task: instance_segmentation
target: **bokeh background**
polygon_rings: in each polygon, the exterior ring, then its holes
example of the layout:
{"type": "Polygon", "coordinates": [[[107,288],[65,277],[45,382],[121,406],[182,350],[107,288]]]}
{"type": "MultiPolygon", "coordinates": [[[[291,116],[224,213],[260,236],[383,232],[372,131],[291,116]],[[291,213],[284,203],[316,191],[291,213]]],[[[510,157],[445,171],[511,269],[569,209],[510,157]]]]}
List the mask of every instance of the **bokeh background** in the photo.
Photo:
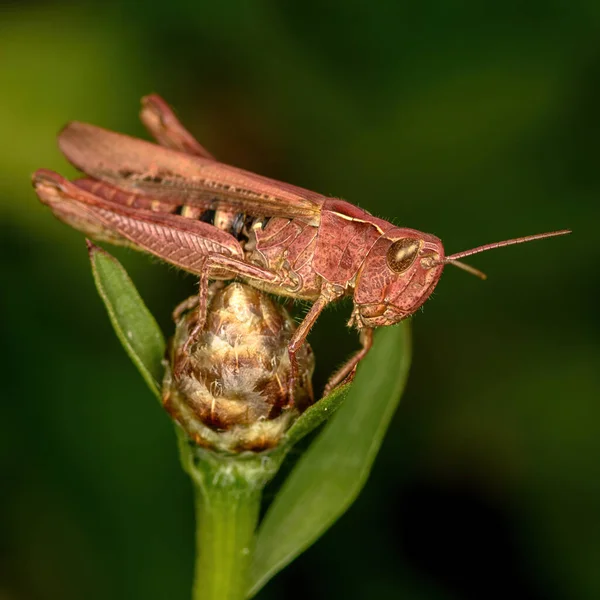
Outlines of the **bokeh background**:
{"type": "MultiPolygon", "coordinates": [[[[88,2],[4,2],[0,7],[0,241],[2,400],[0,406],[0,596],[1,600],[189,598],[193,560],[193,515],[191,487],[179,468],[172,426],[117,342],[93,286],[82,236],[59,223],[34,197],[29,176],[39,166],[75,174],[56,149],[55,134],[68,119],[79,119],[136,135],[146,135],[137,119],[139,97],[152,91],[164,95],[205,146],[224,161],[352,201],[379,216],[440,236],[450,252],[505,238],[570,226],[573,236],[493,252],[470,261],[490,274],[487,283],[449,267],[433,298],[414,319],[414,365],[408,387],[365,491],[347,514],[313,547],[265,588],[258,597],[465,599],[475,598],[596,599],[600,597],[600,383],[598,240],[600,213],[600,4],[596,1],[428,2],[234,2],[102,3],[88,2]]],[[[194,279],[133,252],[117,252],[167,333],[171,308],[194,290],[194,279]]],[[[317,387],[357,344],[344,327],[350,305],[328,311],[310,337],[318,359],[317,387]]]]}

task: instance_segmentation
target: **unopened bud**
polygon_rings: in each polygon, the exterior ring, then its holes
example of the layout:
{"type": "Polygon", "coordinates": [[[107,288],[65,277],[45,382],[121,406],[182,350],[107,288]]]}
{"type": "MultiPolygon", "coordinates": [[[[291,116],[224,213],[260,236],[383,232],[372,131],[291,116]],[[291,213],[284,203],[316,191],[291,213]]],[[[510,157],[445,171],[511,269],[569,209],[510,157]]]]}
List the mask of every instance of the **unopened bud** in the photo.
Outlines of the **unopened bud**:
{"type": "Polygon", "coordinates": [[[190,310],[179,319],[171,346],[169,361],[163,385],[163,405],[196,444],[224,451],[263,450],[275,446],[296,417],[312,403],[311,377],[315,361],[310,347],[305,343],[298,354],[299,374],[293,395],[289,389],[290,367],[288,344],[297,325],[284,307],[259,290],[241,283],[232,283],[224,289],[217,284],[211,287],[205,327],[188,345],[185,354],[183,349],[197,321],[197,309],[190,310]]]}

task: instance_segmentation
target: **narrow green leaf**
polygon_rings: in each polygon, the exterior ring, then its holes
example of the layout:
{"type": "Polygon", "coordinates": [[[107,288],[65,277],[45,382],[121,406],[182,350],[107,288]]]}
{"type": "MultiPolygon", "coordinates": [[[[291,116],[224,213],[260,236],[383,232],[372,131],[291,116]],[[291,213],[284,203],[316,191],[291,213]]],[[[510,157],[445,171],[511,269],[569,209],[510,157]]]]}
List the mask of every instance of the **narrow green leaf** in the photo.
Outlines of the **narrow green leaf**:
{"type": "Polygon", "coordinates": [[[107,252],[88,241],[88,248],[94,279],[99,293],[106,307],[112,324],[119,339],[130,357],[156,396],[160,399],[160,390],[163,373],[162,361],[165,350],[165,343],[163,335],[154,318],[145,305],[133,283],[120,263],[107,252]]]}
{"type": "Polygon", "coordinates": [[[329,395],[323,398],[306,410],[292,425],[286,435],[283,446],[293,446],[301,439],[331,417],[337,411],[344,401],[352,385],[348,384],[334,389],[329,395]]]}
{"type": "Polygon", "coordinates": [[[248,596],[253,595],[273,576],[313,543],[342,515],[355,499],[365,483],[387,428],[398,403],[407,378],[410,362],[410,326],[405,322],[399,326],[385,328],[377,332],[374,347],[360,366],[354,382],[343,404],[300,460],[286,481],[269,509],[259,530],[248,596]]]}

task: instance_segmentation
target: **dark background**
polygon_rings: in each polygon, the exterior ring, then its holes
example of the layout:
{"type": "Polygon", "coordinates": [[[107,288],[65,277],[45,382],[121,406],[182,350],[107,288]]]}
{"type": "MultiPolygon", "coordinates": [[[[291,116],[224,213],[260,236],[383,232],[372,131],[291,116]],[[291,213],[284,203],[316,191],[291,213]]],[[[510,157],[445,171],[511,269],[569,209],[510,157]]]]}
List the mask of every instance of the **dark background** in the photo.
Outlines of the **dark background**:
{"type": "MultiPolygon", "coordinates": [[[[414,364],[408,387],[365,491],[348,513],[318,543],[268,585],[258,597],[462,599],[477,598],[600,598],[600,371],[597,228],[600,222],[600,4],[595,0],[528,2],[275,2],[171,2],[165,3],[15,3],[0,6],[0,246],[2,322],[0,444],[0,596],[1,600],[189,598],[193,563],[193,515],[191,489],[178,464],[172,426],[121,349],[93,286],[82,235],[63,226],[36,200],[28,179],[38,166],[75,174],[55,148],[55,134],[68,119],[79,119],[136,135],[145,135],[137,119],[139,97],[152,91],[162,94],[206,147],[224,161],[352,201],[381,217],[441,236],[449,253],[508,237],[570,227],[574,236],[496,251],[470,260],[490,275],[486,283],[449,267],[432,298],[414,319],[414,364]]],[[[117,252],[167,333],[171,308],[194,290],[194,279],[133,252],[117,252]]],[[[323,316],[310,338],[318,358],[318,386],[357,343],[344,329],[348,305],[323,316]]]]}

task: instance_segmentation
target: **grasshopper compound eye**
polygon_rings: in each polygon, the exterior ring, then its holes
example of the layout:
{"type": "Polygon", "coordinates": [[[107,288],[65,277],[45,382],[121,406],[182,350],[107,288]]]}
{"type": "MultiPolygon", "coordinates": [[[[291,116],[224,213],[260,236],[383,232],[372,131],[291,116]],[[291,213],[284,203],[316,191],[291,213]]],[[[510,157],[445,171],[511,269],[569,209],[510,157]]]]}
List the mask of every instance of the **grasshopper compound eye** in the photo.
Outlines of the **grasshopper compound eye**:
{"type": "Polygon", "coordinates": [[[386,261],[389,268],[396,273],[400,274],[406,271],[414,263],[416,259],[422,244],[420,240],[412,238],[401,238],[393,243],[388,250],[386,257],[386,261]]]}

